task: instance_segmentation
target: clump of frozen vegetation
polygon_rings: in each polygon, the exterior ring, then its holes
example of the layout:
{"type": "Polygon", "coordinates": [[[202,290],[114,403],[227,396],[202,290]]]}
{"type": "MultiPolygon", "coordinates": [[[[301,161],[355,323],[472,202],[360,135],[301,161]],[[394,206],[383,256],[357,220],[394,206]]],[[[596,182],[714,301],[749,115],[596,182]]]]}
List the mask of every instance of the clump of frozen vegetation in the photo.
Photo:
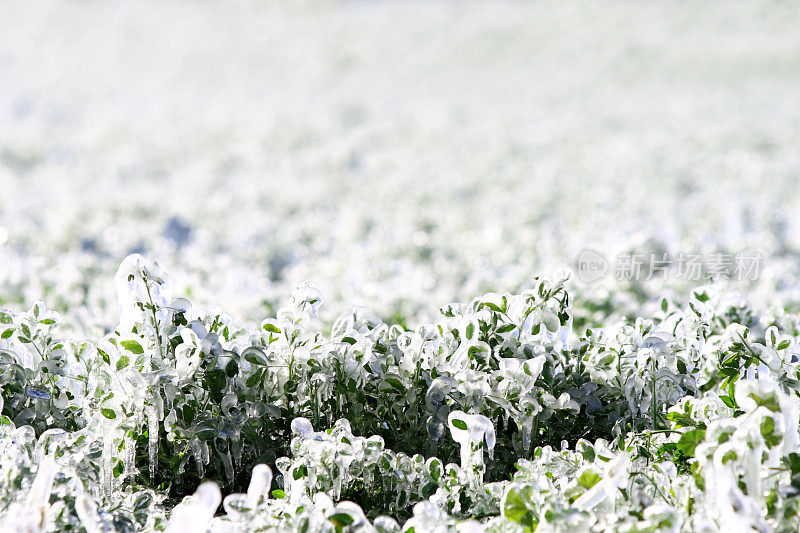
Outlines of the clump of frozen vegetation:
{"type": "Polygon", "coordinates": [[[800,409],[796,346],[800,329],[796,314],[757,309],[712,285],[694,290],[682,304],[664,297],[649,316],[582,330],[573,327],[574,306],[565,279],[534,279],[530,289],[517,294],[487,294],[468,304],[445,304],[438,321],[407,330],[358,307],[337,319],[327,334],[315,316],[323,295],[305,283],[291,294],[288,305],[254,329],[238,326],[230,316],[201,310],[172,293],[168,277],[155,262],[134,254],[123,261],[116,278],[120,316],[118,326],[96,343],[60,335],[59,316],[37,301],[27,313],[0,312],[1,401],[0,438],[0,520],[7,531],[295,531],[567,531],[790,530],[800,527],[800,409]]]}

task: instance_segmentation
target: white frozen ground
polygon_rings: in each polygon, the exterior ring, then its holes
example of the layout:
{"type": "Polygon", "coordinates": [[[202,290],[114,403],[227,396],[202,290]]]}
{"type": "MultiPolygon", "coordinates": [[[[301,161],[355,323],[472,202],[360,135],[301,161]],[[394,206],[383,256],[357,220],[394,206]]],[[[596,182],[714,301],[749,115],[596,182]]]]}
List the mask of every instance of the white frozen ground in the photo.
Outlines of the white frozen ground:
{"type": "MultiPolygon", "coordinates": [[[[357,303],[412,324],[428,319],[442,303],[468,300],[489,290],[512,291],[530,284],[530,277],[573,262],[582,248],[591,247],[611,258],[624,251],[666,251],[674,254],[748,251],[765,253],[760,281],[748,290],[793,299],[799,269],[793,253],[800,245],[800,10],[795,2],[684,2],[533,2],[223,2],[2,2],[0,14],[0,304],[20,310],[41,296],[74,327],[94,329],[96,337],[117,319],[112,277],[121,260],[133,250],[158,260],[191,299],[201,306],[217,305],[240,320],[257,321],[271,313],[297,283],[307,279],[324,293],[323,319],[357,303]]],[[[684,287],[674,279],[643,285],[647,293],[684,287]]],[[[608,279],[581,294],[601,297],[616,285],[608,279]]]]}

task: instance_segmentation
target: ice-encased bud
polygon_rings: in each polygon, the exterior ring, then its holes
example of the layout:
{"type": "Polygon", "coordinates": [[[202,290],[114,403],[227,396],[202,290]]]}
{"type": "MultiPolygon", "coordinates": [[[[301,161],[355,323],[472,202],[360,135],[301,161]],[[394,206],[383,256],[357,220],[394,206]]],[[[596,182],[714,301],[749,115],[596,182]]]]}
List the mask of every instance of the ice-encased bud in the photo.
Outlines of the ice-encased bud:
{"type": "Polygon", "coordinates": [[[314,431],[313,427],[311,423],[308,419],[302,417],[298,417],[293,420],[291,424],[291,428],[292,432],[302,437],[308,435],[314,431]]]}
{"type": "Polygon", "coordinates": [[[373,525],[378,533],[397,533],[401,531],[400,525],[393,518],[386,516],[379,516],[373,521],[373,525]]]}
{"type": "Polygon", "coordinates": [[[290,297],[291,300],[297,309],[304,312],[308,312],[316,318],[318,309],[322,302],[322,293],[307,282],[302,282],[296,289],[291,292],[290,297]]]}

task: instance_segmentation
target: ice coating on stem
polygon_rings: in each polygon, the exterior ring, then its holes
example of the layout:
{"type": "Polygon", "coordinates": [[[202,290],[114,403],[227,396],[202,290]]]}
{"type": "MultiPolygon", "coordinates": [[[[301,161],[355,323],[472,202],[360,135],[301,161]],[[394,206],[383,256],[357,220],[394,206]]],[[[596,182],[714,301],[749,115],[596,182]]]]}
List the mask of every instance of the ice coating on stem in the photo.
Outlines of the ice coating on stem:
{"type": "Polygon", "coordinates": [[[269,492],[272,480],[272,470],[266,464],[258,464],[253,469],[251,476],[251,481],[248,487],[247,494],[247,503],[250,508],[258,506],[269,498],[269,492]]]}
{"type": "Polygon", "coordinates": [[[15,502],[8,508],[3,524],[2,530],[15,533],[26,533],[37,532],[46,530],[47,513],[50,508],[50,496],[58,465],[52,457],[48,455],[41,462],[31,487],[23,505],[15,502]]]}
{"type": "Polygon", "coordinates": [[[199,486],[194,494],[175,508],[166,529],[167,533],[202,533],[206,532],[209,524],[221,502],[221,493],[217,484],[213,482],[205,482],[199,486]]]}
{"type": "Polygon", "coordinates": [[[493,451],[495,444],[495,434],[493,425],[489,419],[482,415],[472,415],[459,411],[452,411],[448,416],[448,423],[453,439],[461,445],[461,467],[466,470],[471,467],[483,468],[483,454],[480,444],[484,443],[491,459],[493,455],[493,451]]]}
{"type": "Polygon", "coordinates": [[[88,496],[84,494],[77,495],[75,507],[77,514],[81,521],[81,525],[86,529],[87,533],[102,533],[103,531],[98,514],[95,502],[88,496]]]}
{"type": "Polygon", "coordinates": [[[119,329],[127,331],[138,322],[149,324],[154,327],[144,308],[138,306],[137,302],[151,302],[161,308],[166,307],[167,301],[162,293],[163,287],[166,283],[166,277],[156,261],[146,259],[139,254],[128,255],[122,262],[115,276],[115,284],[119,306],[120,320],[119,329]]]}
{"type": "Polygon", "coordinates": [[[49,501],[53,483],[57,469],[57,465],[52,456],[46,456],[40,465],[33,483],[26,499],[26,506],[31,509],[44,509],[49,506],[49,501]]]}
{"type": "Polygon", "coordinates": [[[276,460],[275,464],[280,471],[283,478],[284,490],[287,494],[288,500],[291,504],[297,504],[306,493],[305,486],[305,478],[301,477],[295,479],[294,474],[292,460],[286,457],[281,457],[276,460]]]}

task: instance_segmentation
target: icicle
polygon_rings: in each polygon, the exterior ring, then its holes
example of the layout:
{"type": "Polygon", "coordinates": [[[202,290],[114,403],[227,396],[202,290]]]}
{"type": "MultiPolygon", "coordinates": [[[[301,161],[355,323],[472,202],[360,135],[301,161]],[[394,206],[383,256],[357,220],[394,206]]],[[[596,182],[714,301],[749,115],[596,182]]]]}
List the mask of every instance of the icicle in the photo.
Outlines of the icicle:
{"type": "Polygon", "coordinates": [[[125,439],[125,451],[123,464],[124,466],[125,478],[131,480],[135,478],[136,471],[135,460],[135,452],[136,442],[134,438],[126,434],[125,439]]]}
{"type": "Polygon", "coordinates": [[[223,464],[226,479],[229,485],[232,485],[235,477],[234,470],[230,453],[229,448],[226,443],[223,448],[217,447],[217,452],[219,457],[223,464]]]}
{"type": "Polygon", "coordinates": [[[333,487],[332,496],[333,500],[338,501],[341,497],[342,484],[343,480],[341,475],[337,476],[333,479],[333,487]]]}
{"type": "Polygon", "coordinates": [[[487,418],[488,426],[484,433],[484,438],[486,446],[488,456],[490,461],[494,459],[494,450],[496,442],[496,436],[494,430],[493,424],[487,418]]]}
{"type": "Polygon", "coordinates": [[[113,433],[110,428],[106,428],[104,432],[103,450],[102,455],[102,468],[103,490],[105,495],[109,497],[112,493],[113,485],[113,459],[114,437],[113,433]]]}
{"type": "Polygon", "coordinates": [[[146,409],[148,428],[148,448],[150,481],[153,482],[155,478],[157,463],[159,422],[156,410],[154,406],[148,405],[146,409]]]}
{"type": "Polygon", "coordinates": [[[241,458],[242,452],[240,438],[240,434],[238,431],[230,437],[230,447],[231,453],[233,457],[234,465],[237,470],[241,468],[241,458]]]}
{"type": "Polygon", "coordinates": [[[281,457],[276,460],[276,467],[280,470],[283,477],[284,486],[284,490],[287,494],[289,503],[294,505],[298,504],[305,493],[306,483],[305,478],[294,479],[293,465],[290,459],[285,457],[281,457]]]}
{"type": "Polygon", "coordinates": [[[530,450],[532,441],[532,430],[533,422],[531,418],[527,418],[521,423],[522,437],[522,441],[523,447],[525,454],[528,454],[530,450]]]}
{"type": "Polygon", "coordinates": [[[209,463],[210,459],[210,453],[208,443],[205,441],[201,441],[200,446],[201,446],[202,456],[202,462],[204,465],[209,463]]]}
{"type": "MultiPolygon", "coordinates": [[[[165,408],[163,399],[160,393],[160,388],[152,390],[151,401],[152,401],[152,405],[155,410],[156,419],[160,421],[165,418],[165,408]]],[[[163,378],[166,374],[162,373],[159,375],[159,379],[163,378]]],[[[154,386],[158,386],[158,383],[154,386]]]]}
{"type": "Polygon", "coordinates": [[[204,477],[204,465],[201,445],[199,440],[193,440],[190,446],[195,460],[197,465],[198,474],[201,479],[204,477]]]}

